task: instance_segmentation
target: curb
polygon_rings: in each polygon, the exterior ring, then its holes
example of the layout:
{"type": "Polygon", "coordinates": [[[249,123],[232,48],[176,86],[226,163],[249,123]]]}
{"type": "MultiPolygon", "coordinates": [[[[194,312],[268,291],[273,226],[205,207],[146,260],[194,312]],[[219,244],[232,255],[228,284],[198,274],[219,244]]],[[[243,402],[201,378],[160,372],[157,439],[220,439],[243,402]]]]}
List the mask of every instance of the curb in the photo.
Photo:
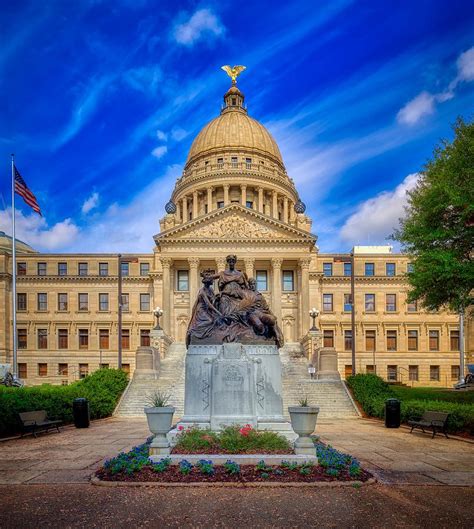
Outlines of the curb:
{"type": "Polygon", "coordinates": [[[212,487],[255,488],[284,488],[288,487],[297,488],[342,487],[355,486],[360,487],[374,484],[378,481],[373,477],[364,482],[360,481],[356,481],[308,482],[214,482],[192,482],[188,483],[172,482],[134,482],[112,481],[104,481],[95,476],[91,476],[91,484],[95,486],[110,487],[160,487],[164,488],[189,487],[212,487]]]}

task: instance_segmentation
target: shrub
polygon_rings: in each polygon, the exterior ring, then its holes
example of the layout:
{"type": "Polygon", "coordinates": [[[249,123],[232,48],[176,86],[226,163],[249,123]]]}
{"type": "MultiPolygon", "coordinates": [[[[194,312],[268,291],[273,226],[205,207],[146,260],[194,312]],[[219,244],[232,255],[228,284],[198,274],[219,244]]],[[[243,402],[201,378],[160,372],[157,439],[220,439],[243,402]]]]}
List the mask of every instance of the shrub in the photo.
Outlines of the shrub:
{"type": "Polygon", "coordinates": [[[46,384],[39,386],[26,387],[20,388],[0,387],[0,435],[8,435],[19,431],[21,425],[18,416],[19,412],[46,410],[49,419],[59,419],[68,424],[73,421],[72,403],[75,398],[82,397],[89,399],[90,413],[92,419],[102,418],[111,415],[121,394],[127,385],[127,376],[122,370],[110,369],[100,369],[83,379],[66,386],[55,386],[46,384]]]}

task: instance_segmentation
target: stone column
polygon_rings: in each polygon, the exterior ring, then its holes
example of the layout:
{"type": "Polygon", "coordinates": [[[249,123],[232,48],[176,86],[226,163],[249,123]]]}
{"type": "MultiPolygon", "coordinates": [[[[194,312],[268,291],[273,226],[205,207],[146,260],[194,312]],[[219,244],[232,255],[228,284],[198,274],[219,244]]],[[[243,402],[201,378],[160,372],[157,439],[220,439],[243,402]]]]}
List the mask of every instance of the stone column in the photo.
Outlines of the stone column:
{"type": "Polygon", "coordinates": [[[216,272],[219,272],[225,269],[226,267],[226,262],[225,257],[218,257],[215,259],[216,263],[216,272]]]}
{"type": "Polygon", "coordinates": [[[171,310],[172,310],[171,302],[173,290],[171,283],[171,276],[170,271],[172,259],[168,257],[160,257],[163,272],[162,277],[163,284],[162,287],[162,298],[163,320],[163,327],[166,333],[170,335],[171,310]]]}
{"type": "Polygon", "coordinates": [[[245,208],[247,198],[246,193],[247,185],[243,184],[239,187],[241,187],[241,203],[245,208]]]}
{"type": "Polygon", "coordinates": [[[229,191],[230,185],[227,184],[223,186],[224,194],[224,206],[227,206],[229,203],[229,191]]]}
{"type": "Polygon", "coordinates": [[[188,213],[187,202],[187,198],[185,195],[182,200],[182,209],[183,223],[187,222],[188,220],[188,213]]]}
{"type": "Polygon", "coordinates": [[[285,196],[284,195],[283,202],[283,222],[288,223],[289,219],[289,217],[288,212],[289,214],[288,207],[288,198],[285,196]]]}
{"type": "Polygon", "coordinates": [[[211,186],[207,188],[207,210],[209,214],[212,211],[213,207],[212,203],[213,197],[213,187],[211,186]]]}
{"type": "Polygon", "coordinates": [[[272,264],[273,285],[272,290],[272,312],[277,318],[279,325],[281,325],[281,316],[282,318],[281,309],[281,272],[282,258],[272,258],[271,262],[272,264]]]}
{"type": "Polygon", "coordinates": [[[290,223],[293,224],[294,224],[296,219],[296,214],[294,210],[294,205],[296,204],[292,201],[290,201],[290,213],[289,211],[290,223]]]}
{"type": "Polygon", "coordinates": [[[189,257],[188,260],[190,271],[189,283],[190,309],[191,311],[193,306],[196,299],[197,293],[199,286],[199,278],[198,269],[200,260],[196,257],[189,257]]]}
{"type": "Polygon", "coordinates": [[[248,278],[254,277],[254,267],[255,259],[253,258],[245,258],[244,260],[245,266],[245,270],[248,278]]]}
{"type": "Polygon", "coordinates": [[[311,260],[310,258],[302,258],[299,262],[299,266],[301,270],[301,306],[302,328],[302,334],[305,335],[310,327],[309,322],[310,324],[309,310],[310,310],[309,287],[309,271],[311,260]]]}
{"type": "Polygon", "coordinates": [[[264,204],[263,189],[264,188],[260,187],[258,189],[258,212],[263,213],[264,213],[264,204]]]}
{"type": "Polygon", "coordinates": [[[198,210],[198,192],[196,189],[193,193],[193,204],[192,215],[193,219],[197,218],[199,213],[198,210]]]}
{"type": "Polygon", "coordinates": [[[176,214],[176,218],[177,216],[178,221],[181,221],[181,206],[179,200],[176,205],[177,209],[176,214]]]}
{"type": "Polygon", "coordinates": [[[276,191],[272,191],[272,216],[274,219],[278,219],[278,194],[276,191]]]}

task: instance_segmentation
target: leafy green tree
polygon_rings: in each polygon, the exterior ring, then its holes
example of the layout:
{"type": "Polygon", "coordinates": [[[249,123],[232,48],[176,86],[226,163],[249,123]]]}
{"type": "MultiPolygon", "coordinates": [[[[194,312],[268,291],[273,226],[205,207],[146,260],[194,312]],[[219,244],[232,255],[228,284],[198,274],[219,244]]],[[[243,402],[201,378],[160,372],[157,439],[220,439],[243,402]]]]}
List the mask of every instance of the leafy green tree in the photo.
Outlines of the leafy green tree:
{"type": "Polygon", "coordinates": [[[414,270],[407,275],[410,284],[409,301],[417,300],[427,309],[434,310],[444,307],[463,313],[473,301],[472,294],[474,285],[474,122],[468,123],[459,118],[453,127],[455,135],[452,142],[444,140],[435,148],[432,159],[427,162],[414,189],[409,192],[405,218],[400,219],[400,228],[392,235],[393,239],[399,241],[406,252],[411,256],[414,270]]]}

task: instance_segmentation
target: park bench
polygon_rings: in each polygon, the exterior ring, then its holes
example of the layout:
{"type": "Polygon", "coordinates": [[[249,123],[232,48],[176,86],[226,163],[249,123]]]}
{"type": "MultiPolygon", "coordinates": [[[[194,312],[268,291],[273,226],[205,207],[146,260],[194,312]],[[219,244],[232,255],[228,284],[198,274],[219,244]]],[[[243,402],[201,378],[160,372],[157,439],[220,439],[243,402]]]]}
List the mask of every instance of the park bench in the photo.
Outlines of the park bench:
{"type": "Polygon", "coordinates": [[[22,438],[25,433],[32,432],[35,438],[38,431],[47,431],[52,428],[56,428],[59,433],[59,425],[63,422],[60,420],[50,420],[47,418],[47,414],[45,410],[37,410],[39,411],[23,412],[18,414],[22,423],[22,438]]]}
{"type": "Polygon", "coordinates": [[[447,420],[450,414],[443,412],[425,411],[422,416],[420,420],[416,421],[408,421],[408,425],[412,427],[410,433],[412,433],[414,428],[419,428],[425,433],[425,429],[431,430],[433,432],[432,437],[433,439],[437,432],[443,433],[448,439],[447,431],[446,433],[447,420]]]}

